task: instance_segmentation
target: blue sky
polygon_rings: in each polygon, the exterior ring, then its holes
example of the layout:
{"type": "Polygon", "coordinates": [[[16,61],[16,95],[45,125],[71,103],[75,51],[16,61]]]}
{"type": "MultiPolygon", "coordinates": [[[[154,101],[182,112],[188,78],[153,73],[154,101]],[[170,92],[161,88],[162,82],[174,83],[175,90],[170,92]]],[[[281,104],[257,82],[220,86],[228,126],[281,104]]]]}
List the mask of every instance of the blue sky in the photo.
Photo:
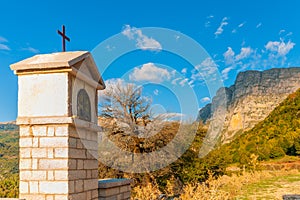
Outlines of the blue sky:
{"type": "Polygon", "coordinates": [[[252,69],[259,70],[281,67],[299,66],[300,42],[299,10],[300,2],[296,0],[278,1],[257,0],[249,1],[234,0],[230,1],[219,1],[215,0],[207,1],[164,1],[160,0],[144,1],[75,1],[29,1],[20,1],[13,0],[1,2],[0,49],[0,122],[14,120],[17,115],[17,78],[9,68],[10,64],[37,54],[56,52],[61,50],[61,38],[57,35],[56,30],[61,28],[62,24],[66,25],[67,35],[71,38],[71,42],[67,44],[67,50],[71,51],[82,50],[92,51],[104,79],[109,80],[123,79],[127,82],[133,82],[138,85],[143,84],[145,88],[145,94],[152,97],[155,108],[170,112],[181,112],[189,116],[195,117],[198,109],[210,101],[219,85],[229,86],[233,83],[238,72],[252,69]],[[119,42],[123,45],[131,45],[136,49],[115,59],[106,66],[101,65],[113,52],[117,52],[120,48],[116,42],[118,37],[127,42],[119,42]],[[185,44],[193,40],[204,49],[195,51],[185,44]],[[104,45],[106,52],[98,50],[104,45]],[[216,73],[218,76],[217,81],[213,79],[216,73]],[[205,79],[206,75],[213,78],[209,80],[205,79]]]}

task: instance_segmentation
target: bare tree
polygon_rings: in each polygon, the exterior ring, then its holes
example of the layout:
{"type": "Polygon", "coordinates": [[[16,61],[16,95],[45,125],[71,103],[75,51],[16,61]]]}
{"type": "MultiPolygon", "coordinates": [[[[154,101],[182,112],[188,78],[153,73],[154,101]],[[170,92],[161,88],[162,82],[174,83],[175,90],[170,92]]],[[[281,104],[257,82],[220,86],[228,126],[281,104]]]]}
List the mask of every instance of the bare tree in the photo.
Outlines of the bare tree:
{"type": "Polygon", "coordinates": [[[150,105],[151,107],[151,99],[142,95],[142,87],[138,87],[133,84],[126,84],[120,81],[116,81],[115,83],[110,83],[107,88],[103,93],[100,98],[101,107],[100,116],[107,118],[114,119],[119,128],[121,129],[129,135],[137,136],[140,134],[139,127],[146,126],[150,122],[151,118],[150,105]]]}

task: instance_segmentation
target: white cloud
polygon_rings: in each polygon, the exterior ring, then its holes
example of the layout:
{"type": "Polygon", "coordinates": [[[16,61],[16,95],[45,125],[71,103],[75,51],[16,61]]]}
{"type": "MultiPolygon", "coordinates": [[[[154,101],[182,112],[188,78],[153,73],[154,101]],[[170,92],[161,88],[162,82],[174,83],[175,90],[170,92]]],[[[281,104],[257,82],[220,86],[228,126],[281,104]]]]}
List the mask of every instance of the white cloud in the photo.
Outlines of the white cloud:
{"type": "Polygon", "coordinates": [[[261,21],[260,24],[259,22],[256,26],[256,28],[260,28],[262,25],[261,21]]]}
{"type": "Polygon", "coordinates": [[[234,63],[235,59],[235,53],[232,49],[231,47],[228,47],[227,51],[223,54],[225,60],[225,64],[229,65],[234,63]]]}
{"type": "Polygon", "coordinates": [[[233,28],[232,33],[236,33],[238,29],[240,29],[247,23],[245,22],[241,23],[237,26],[238,27],[234,29],[233,28]]]}
{"type": "Polygon", "coordinates": [[[283,57],[287,55],[290,51],[291,50],[292,50],[295,45],[295,43],[294,43],[290,41],[289,40],[286,44],[283,40],[279,41],[269,41],[265,46],[265,47],[267,50],[273,52],[271,53],[275,53],[279,56],[281,56],[283,57]]]}
{"type": "Polygon", "coordinates": [[[188,79],[186,78],[184,79],[179,82],[179,85],[183,87],[183,85],[184,87],[187,82],[188,84],[188,79]]]}
{"type": "Polygon", "coordinates": [[[217,37],[223,33],[224,29],[224,27],[228,25],[228,18],[226,17],[224,17],[221,22],[216,32],[215,33],[216,38],[217,37]]]}
{"type": "Polygon", "coordinates": [[[115,46],[108,45],[105,47],[107,50],[108,51],[113,51],[115,48],[115,46]]]}
{"type": "Polygon", "coordinates": [[[7,50],[7,51],[11,50],[8,45],[4,44],[1,43],[6,43],[9,41],[7,39],[1,36],[0,37],[0,50],[7,50]]]}
{"type": "Polygon", "coordinates": [[[161,50],[162,48],[161,44],[156,40],[143,34],[141,29],[137,29],[136,27],[132,27],[129,25],[125,25],[125,26],[123,29],[122,34],[126,36],[128,39],[137,41],[136,42],[136,47],[141,49],[144,50],[155,50],[153,51],[161,50]]]}
{"type": "Polygon", "coordinates": [[[155,96],[156,94],[156,97],[159,93],[159,90],[157,89],[156,88],[153,92],[155,96]]]}
{"type": "Polygon", "coordinates": [[[181,71],[181,73],[186,74],[187,72],[187,68],[183,68],[181,71]]]}
{"type": "Polygon", "coordinates": [[[11,49],[7,46],[9,45],[1,44],[0,45],[0,50],[5,50],[9,51],[11,49]]]}
{"type": "Polygon", "coordinates": [[[181,80],[183,78],[178,77],[180,78],[176,78],[172,80],[171,84],[176,85],[177,85],[177,81],[181,80]]]}
{"type": "Polygon", "coordinates": [[[235,57],[236,61],[238,61],[242,59],[248,58],[251,54],[253,52],[252,48],[248,47],[245,47],[241,48],[241,50],[240,54],[239,54],[235,57]]]}
{"type": "Polygon", "coordinates": [[[229,78],[229,72],[235,68],[233,66],[229,66],[231,67],[228,67],[224,69],[223,69],[221,73],[222,73],[222,77],[225,81],[226,80],[229,78]]]}
{"type": "Polygon", "coordinates": [[[205,21],[205,26],[206,28],[211,26],[211,21],[210,20],[215,17],[212,15],[210,15],[206,17],[207,19],[206,23],[205,21]]]}
{"type": "Polygon", "coordinates": [[[25,47],[27,48],[23,48],[20,50],[27,51],[34,53],[39,53],[39,50],[32,47],[25,47]]]}
{"type": "Polygon", "coordinates": [[[200,64],[195,66],[195,69],[192,70],[191,80],[196,81],[202,81],[204,80],[208,81],[212,81],[216,80],[218,69],[218,65],[209,57],[208,57],[200,64]]]}
{"type": "Polygon", "coordinates": [[[238,27],[241,28],[247,23],[245,22],[244,22],[240,24],[239,23],[238,27]]]}
{"type": "Polygon", "coordinates": [[[211,101],[211,99],[209,97],[205,97],[200,100],[202,103],[206,103],[211,101]]]}
{"type": "Polygon", "coordinates": [[[283,29],[281,30],[280,30],[278,34],[280,35],[284,33],[285,32],[287,31],[283,29]]]}
{"type": "Polygon", "coordinates": [[[9,41],[5,38],[1,36],[0,37],[0,42],[3,43],[7,42],[9,41]]]}
{"type": "Polygon", "coordinates": [[[134,67],[133,73],[132,73],[129,75],[129,79],[133,81],[148,81],[156,83],[160,83],[167,80],[170,80],[171,76],[171,73],[166,69],[158,67],[155,64],[151,63],[146,63],[140,68],[136,67],[135,69],[134,67]]]}

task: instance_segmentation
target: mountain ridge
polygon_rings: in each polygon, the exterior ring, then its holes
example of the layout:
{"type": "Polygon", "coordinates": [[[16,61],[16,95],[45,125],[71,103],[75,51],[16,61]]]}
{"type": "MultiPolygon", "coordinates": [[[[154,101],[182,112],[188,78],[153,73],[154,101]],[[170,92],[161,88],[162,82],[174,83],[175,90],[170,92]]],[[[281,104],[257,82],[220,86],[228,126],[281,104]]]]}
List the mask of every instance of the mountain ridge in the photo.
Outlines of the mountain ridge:
{"type": "MultiPolygon", "coordinates": [[[[239,73],[233,85],[219,89],[211,104],[208,104],[199,111],[198,116],[198,121],[209,122],[216,118],[220,110],[225,110],[223,127],[222,128],[221,135],[218,139],[223,143],[229,142],[238,132],[251,129],[251,128],[270,114],[273,109],[277,106],[290,94],[296,91],[300,86],[300,67],[293,67],[289,68],[275,68],[263,71],[252,70],[239,73]]],[[[206,138],[210,138],[209,134],[206,138]]]]}

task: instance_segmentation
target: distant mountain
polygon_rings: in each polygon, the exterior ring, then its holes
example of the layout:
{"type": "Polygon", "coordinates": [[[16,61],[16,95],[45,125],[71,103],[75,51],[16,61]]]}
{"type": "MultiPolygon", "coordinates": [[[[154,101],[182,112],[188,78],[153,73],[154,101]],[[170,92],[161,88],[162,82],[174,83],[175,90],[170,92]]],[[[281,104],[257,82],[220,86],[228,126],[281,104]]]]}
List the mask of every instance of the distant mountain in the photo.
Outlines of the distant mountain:
{"type": "Polygon", "coordinates": [[[248,165],[255,157],[259,160],[267,160],[282,157],[286,155],[293,156],[300,156],[300,90],[288,96],[279,106],[274,109],[266,119],[254,126],[251,130],[247,131],[235,138],[232,142],[225,144],[218,148],[210,152],[210,154],[204,159],[208,159],[207,162],[215,162],[215,165],[227,163],[227,164],[238,163],[241,165],[248,165]]]}
{"type": "Polygon", "coordinates": [[[259,122],[265,119],[272,111],[280,103],[290,94],[296,91],[300,86],[300,68],[296,67],[294,68],[276,68],[264,71],[247,71],[239,73],[234,84],[232,86],[219,89],[215,97],[213,98],[212,103],[207,105],[199,111],[198,118],[199,121],[207,122],[211,122],[220,117],[224,113],[224,120],[218,119],[221,125],[222,124],[221,136],[216,138],[216,135],[207,136],[208,145],[210,145],[212,140],[217,140],[222,143],[231,141],[238,133],[252,128],[259,122]]]}
{"type": "Polygon", "coordinates": [[[18,146],[19,140],[19,127],[14,123],[3,123],[1,124],[0,125],[0,179],[2,175],[3,176],[9,176],[13,173],[17,173],[18,171],[18,158],[19,144],[18,146]]]}

